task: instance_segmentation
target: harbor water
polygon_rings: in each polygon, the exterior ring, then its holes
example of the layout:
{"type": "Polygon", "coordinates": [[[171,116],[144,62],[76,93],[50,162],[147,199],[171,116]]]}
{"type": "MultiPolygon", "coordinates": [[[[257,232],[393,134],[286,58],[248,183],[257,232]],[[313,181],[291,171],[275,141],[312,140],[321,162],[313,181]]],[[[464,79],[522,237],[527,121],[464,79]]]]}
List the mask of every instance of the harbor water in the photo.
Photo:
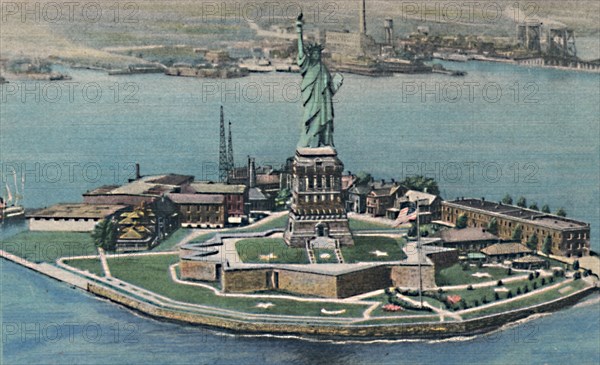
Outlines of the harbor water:
{"type": "MultiPolygon", "coordinates": [[[[470,62],[458,64],[444,63],[445,68],[466,70],[467,76],[455,78],[441,75],[402,75],[385,79],[348,75],[336,99],[335,144],[347,171],[370,171],[375,177],[389,179],[421,174],[437,178],[444,199],[475,196],[497,201],[507,194],[526,197],[529,203],[549,204],[553,211],[563,206],[570,217],[591,223],[592,250],[600,250],[600,91],[598,74],[520,67],[514,65],[470,62]]],[[[100,185],[122,184],[134,175],[134,163],[140,163],[142,175],[170,172],[194,175],[198,179],[218,179],[219,105],[224,105],[226,120],[231,120],[236,164],[243,165],[248,155],[256,157],[258,164],[279,166],[293,153],[300,130],[299,75],[290,74],[265,74],[230,80],[211,80],[155,75],[109,76],[102,72],[66,69],[74,79],[62,82],[16,81],[1,86],[0,125],[0,158],[3,184],[13,185],[12,169],[26,174],[24,204],[28,209],[81,200],[81,193],[100,185]]],[[[2,363],[54,363],[58,364],[105,363],[238,363],[259,364],[302,363],[477,364],[560,364],[571,363],[596,364],[600,362],[600,307],[597,294],[576,307],[520,323],[490,335],[441,341],[395,341],[351,342],[265,336],[238,336],[210,329],[154,321],[0,259],[1,271],[2,363]]],[[[2,236],[14,234],[19,228],[3,229],[2,236]]]]}

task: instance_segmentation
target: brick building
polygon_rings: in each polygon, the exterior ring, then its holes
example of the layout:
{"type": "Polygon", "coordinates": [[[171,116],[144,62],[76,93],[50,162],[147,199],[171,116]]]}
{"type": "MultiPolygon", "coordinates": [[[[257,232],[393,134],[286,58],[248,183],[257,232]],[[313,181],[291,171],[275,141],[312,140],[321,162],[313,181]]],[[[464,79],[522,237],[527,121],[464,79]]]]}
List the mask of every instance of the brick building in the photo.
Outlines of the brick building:
{"type": "Polygon", "coordinates": [[[190,184],[190,188],[185,191],[186,194],[198,194],[223,196],[225,200],[226,210],[227,214],[226,219],[226,224],[238,224],[246,220],[249,213],[248,194],[248,186],[241,184],[233,185],[229,184],[208,182],[195,182],[190,184]]]}
{"type": "Polygon", "coordinates": [[[398,197],[408,190],[394,181],[387,183],[383,180],[382,180],[381,184],[372,184],[370,193],[366,196],[366,213],[374,217],[386,216],[388,210],[394,208],[398,197]]]}
{"type": "Polygon", "coordinates": [[[442,220],[454,224],[461,215],[466,215],[468,227],[487,228],[490,221],[495,217],[498,227],[498,235],[500,239],[507,240],[512,239],[513,233],[518,225],[522,228],[521,242],[525,243],[535,234],[538,239],[538,250],[541,250],[545,237],[550,236],[552,240],[552,254],[570,257],[588,256],[590,251],[590,225],[579,221],[537,211],[504,204],[477,199],[462,199],[454,201],[442,201],[442,220]]]}
{"type": "Polygon", "coordinates": [[[216,194],[169,194],[168,198],[174,202],[179,208],[179,220],[182,227],[189,228],[223,228],[226,224],[228,215],[226,199],[224,195],[216,194]]]}

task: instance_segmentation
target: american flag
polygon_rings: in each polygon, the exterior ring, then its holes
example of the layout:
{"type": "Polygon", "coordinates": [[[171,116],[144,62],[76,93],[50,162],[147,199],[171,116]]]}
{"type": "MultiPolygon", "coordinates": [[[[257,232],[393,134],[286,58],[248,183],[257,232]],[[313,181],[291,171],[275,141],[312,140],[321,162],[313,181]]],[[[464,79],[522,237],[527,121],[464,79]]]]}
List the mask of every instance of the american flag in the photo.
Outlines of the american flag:
{"type": "Polygon", "coordinates": [[[400,210],[398,217],[395,222],[395,226],[399,226],[410,221],[416,220],[418,215],[418,214],[417,210],[411,210],[411,209],[407,207],[400,210]]]}

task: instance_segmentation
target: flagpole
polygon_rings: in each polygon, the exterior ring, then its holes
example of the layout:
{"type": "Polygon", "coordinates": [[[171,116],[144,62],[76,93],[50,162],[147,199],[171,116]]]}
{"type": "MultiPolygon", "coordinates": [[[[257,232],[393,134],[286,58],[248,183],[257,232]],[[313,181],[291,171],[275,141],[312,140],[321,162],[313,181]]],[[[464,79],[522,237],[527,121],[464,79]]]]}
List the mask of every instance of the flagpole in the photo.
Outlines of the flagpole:
{"type": "Polygon", "coordinates": [[[422,279],[421,256],[421,244],[420,235],[421,237],[420,230],[420,216],[419,205],[419,201],[417,198],[416,203],[417,207],[416,208],[417,216],[416,221],[417,219],[417,246],[418,258],[419,280],[419,295],[420,305],[422,309],[423,307],[422,286],[423,286],[422,279]]]}

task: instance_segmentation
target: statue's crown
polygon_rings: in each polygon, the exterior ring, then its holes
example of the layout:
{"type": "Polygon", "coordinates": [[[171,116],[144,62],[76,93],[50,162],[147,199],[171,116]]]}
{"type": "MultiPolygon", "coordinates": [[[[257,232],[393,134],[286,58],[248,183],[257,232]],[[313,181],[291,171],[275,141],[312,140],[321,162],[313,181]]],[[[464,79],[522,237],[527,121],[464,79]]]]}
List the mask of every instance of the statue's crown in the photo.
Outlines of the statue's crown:
{"type": "Polygon", "coordinates": [[[317,52],[321,52],[323,50],[323,46],[321,44],[315,43],[310,43],[307,47],[309,53],[317,52]]]}

